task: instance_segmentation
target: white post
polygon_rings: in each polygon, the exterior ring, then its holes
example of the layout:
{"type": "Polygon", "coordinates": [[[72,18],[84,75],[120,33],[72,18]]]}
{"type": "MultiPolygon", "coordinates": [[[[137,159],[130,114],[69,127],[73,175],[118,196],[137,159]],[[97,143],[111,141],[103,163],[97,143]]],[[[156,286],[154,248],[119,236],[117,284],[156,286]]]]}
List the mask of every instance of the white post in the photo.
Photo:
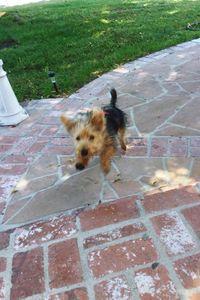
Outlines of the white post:
{"type": "Polygon", "coordinates": [[[10,84],[6,74],[7,74],[3,69],[3,62],[0,58],[0,126],[12,125],[16,125],[26,119],[28,116],[27,112],[22,108],[20,104],[19,104],[14,92],[10,84]]]}

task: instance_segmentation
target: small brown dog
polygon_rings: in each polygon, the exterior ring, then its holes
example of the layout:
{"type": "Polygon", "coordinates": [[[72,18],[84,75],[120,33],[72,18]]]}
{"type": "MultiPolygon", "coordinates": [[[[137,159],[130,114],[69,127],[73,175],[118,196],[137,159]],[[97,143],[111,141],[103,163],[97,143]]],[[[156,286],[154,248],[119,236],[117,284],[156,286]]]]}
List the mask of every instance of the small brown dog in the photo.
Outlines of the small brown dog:
{"type": "Polygon", "coordinates": [[[117,94],[115,88],[110,91],[111,95],[111,100],[109,105],[103,107],[102,109],[96,108],[89,110],[82,111],[78,111],[74,118],[70,118],[66,115],[61,115],[61,121],[64,125],[68,133],[73,137],[75,148],[76,155],[75,162],[75,167],[79,170],[83,170],[87,166],[89,161],[93,156],[98,155],[100,156],[100,161],[101,167],[105,175],[110,171],[111,158],[116,154],[117,147],[117,141],[116,137],[118,136],[121,147],[125,152],[126,150],[125,139],[124,141],[127,120],[126,115],[123,111],[116,107],[117,98],[117,94]]]}

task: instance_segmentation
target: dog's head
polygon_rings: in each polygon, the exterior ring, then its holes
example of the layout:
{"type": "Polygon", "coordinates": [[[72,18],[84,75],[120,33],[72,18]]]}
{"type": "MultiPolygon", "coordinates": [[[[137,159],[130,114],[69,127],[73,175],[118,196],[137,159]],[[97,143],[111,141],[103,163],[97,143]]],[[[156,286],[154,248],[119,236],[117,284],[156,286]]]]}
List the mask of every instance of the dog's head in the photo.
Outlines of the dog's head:
{"type": "Polygon", "coordinates": [[[104,111],[97,109],[92,109],[94,110],[83,112],[80,111],[74,118],[71,118],[66,115],[61,115],[61,121],[64,125],[67,131],[72,137],[74,142],[76,158],[75,163],[75,167],[79,170],[83,170],[87,165],[90,159],[91,158],[101,152],[104,143],[105,131],[106,125],[105,127],[105,122],[104,111]]]}

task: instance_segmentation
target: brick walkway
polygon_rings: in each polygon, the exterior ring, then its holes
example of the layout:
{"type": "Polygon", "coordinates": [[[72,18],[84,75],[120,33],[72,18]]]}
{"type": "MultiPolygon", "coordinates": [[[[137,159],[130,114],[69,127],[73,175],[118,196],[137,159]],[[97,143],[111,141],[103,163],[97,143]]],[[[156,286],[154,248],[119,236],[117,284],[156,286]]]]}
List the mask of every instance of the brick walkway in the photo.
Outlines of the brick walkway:
{"type": "Polygon", "coordinates": [[[31,117],[15,128],[0,128],[0,299],[60,300],[151,300],[200,299],[200,183],[200,86],[200,38],[154,54],[125,65],[102,76],[84,87],[67,99],[33,100],[26,106],[31,117]],[[126,155],[117,155],[113,161],[111,173],[105,178],[100,172],[98,159],[94,160],[87,169],[81,172],[76,172],[70,161],[74,151],[71,139],[64,131],[59,122],[60,113],[66,110],[72,113],[79,108],[86,106],[101,105],[109,101],[109,87],[116,87],[119,97],[119,106],[125,110],[129,117],[129,127],[127,133],[128,149],[126,155]],[[121,172],[121,181],[115,181],[117,171],[121,172]]]}

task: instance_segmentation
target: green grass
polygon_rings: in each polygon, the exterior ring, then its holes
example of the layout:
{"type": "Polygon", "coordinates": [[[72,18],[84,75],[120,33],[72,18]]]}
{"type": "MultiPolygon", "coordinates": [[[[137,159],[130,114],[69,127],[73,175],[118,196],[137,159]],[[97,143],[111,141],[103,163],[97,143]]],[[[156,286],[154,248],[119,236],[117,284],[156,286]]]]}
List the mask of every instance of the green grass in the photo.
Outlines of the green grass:
{"type": "Polygon", "coordinates": [[[101,74],[114,68],[118,65],[167,47],[189,40],[200,37],[200,31],[192,31],[186,30],[186,25],[195,21],[200,21],[200,0],[194,0],[76,0],[45,2],[47,3],[12,8],[4,10],[6,14],[0,17],[0,57],[4,62],[4,68],[8,73],[9,79],[19,100],[51,97],[53,93],[51,84],[47,75],[49,70],[55,71],[61,93],[69,94],[101,74]]]}

